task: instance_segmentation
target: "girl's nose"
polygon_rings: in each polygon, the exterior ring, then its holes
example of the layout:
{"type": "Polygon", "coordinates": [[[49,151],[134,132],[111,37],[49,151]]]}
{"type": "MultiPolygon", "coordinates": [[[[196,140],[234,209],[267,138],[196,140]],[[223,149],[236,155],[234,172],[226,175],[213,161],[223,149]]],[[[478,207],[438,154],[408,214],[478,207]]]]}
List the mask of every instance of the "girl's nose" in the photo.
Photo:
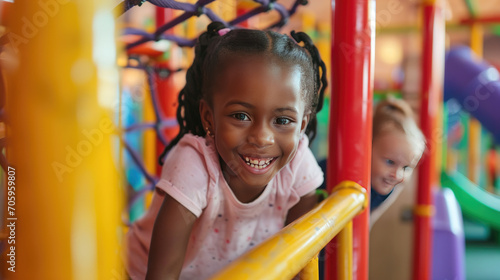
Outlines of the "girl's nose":
{"type": "Polygon", "coordinates": [[[398,168],[396,172],[396,179],[398,183],[402,183],[404,180],[404,168],[398,168]]]}
{"type": "Polygon", "coordinates": [[[274,135],[271,128],[269,127],[265,124],[260,124],[262,125],[255,124],[250,131],[250,133],[248,137],[248,141],[252,144],[258,147],[265,147],[274,144],[274,135]]]}
{"type": "Polygon", "coordinates": [[[391,174],[390,174],[398,184],[404,181],[404,168],[395,167],[391,169],[391,174]]]}

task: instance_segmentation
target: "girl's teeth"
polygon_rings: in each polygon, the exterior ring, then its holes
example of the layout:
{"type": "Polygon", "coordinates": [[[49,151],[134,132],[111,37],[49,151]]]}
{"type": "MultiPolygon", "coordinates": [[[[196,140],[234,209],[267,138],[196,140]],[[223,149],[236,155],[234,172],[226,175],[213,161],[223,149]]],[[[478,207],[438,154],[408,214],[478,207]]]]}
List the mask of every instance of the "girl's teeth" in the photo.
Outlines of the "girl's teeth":
{"type": "Polygon", "coordinates": [[[247,162],[245,163],[253,168],[262,169],[266,167],[271,163],[268,162],[264,162],[264,163],[260,165],[258,164],[254,164],[250,162],[247,162]]]}
{"type": "Polygon", "coordinates": [[[249,157],[245,157],[245,160],[247,164],[253,168],[262,169],[268,166],[273,159],[272,158],[270,159],[265,160],[251,159],[249,157]]]}

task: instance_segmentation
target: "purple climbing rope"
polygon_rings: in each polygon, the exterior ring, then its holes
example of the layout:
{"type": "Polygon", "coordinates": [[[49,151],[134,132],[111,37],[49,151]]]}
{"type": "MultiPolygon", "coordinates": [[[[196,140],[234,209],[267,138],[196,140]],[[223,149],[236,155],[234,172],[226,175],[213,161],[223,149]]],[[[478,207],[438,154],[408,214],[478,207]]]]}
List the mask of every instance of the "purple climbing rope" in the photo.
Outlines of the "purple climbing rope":
{"type": "MultiPolygon", "coordinates": [[[[280,19],[265,29],[271,29],[280,28],[286,24],[290,16],[295,13],[299,5],[306,5],[308,1],[302,0],[296,0],[289,10],[275,0],[255,0],[253,1],[261,5],[228,22],[224,21],[219,17],[209,8],[204,6],[216,0],[201,0],[194,4],[186,3],[181,3],[171,0],[149,0],[149,2],[159,7],[174,9],[184,11],[184,13],[166,23],[158,28],[155,32],[151,34],[144,31],[132,28],[128,28],[124,30],[124,35],[141,35],[142,37],[136,41],[127,45],[126,48],[129,49],[150,41],[167,40],[175,42],[180,46],[194,46],[197,38],[185,38],[173,35],[166,35],[164,33],[177,25],[194,16],[206,15],[212,21],[220,21],[228,27],[237,28],[236,25],[256,15],[274,10],[280,15],[280,19]]],[[[146,1],[129,0],[125,0],[120,8],[126,11],[136,5],[141,5],[146,1]]]]}
{"type": "MultiPolygon", "coordinates": [[[[142,123],[134,124],[129,126],[124,129],[125,133],[136,131],[143,131],[147,129],[154,129],[157,136],[164,146],[169,143],[161,131],[165,128],[173,127],[177,126],[177,120],[174,118],[165,118],[160,111],[158,104],[158,98],[155,80],[157,72],[163,71],[168,76],[173,74],[182,70],[182,69],[173,70],[159,67],[152,67],[141,65],[135,66],[127,66],[127,68],[141,69],[144,70],[147,76],[148,84],[150,89],[151,101],[155,117],[154,122],[142,123]]],[[[147,185],[138,191],[133,190],[133,193],[129,201],[127,209],[132,205],[149,190],[153,190],[159,178],[153,174],[151,174],[147,171],[141,158],[124,137],[122,137],[121,140],[126,150],[131,157],[133,161],[143,175],[148,181],[147,185]]]]}

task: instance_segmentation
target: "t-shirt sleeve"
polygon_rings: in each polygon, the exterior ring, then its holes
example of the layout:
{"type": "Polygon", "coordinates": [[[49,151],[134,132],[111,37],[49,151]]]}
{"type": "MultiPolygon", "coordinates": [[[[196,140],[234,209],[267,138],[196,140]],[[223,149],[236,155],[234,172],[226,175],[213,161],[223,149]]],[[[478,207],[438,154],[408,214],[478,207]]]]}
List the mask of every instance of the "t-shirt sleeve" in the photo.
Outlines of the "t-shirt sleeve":
{"type": "Polygon", "coordinates": [[[181,140],[170,152],[164,163],[162,170],[161,177],[156,187],[164,191],[194,214],[197,218],[201,215],[202,211],[207,205],[207,193],[210,180],[207,165],[202,152],[197,147],[202,146],[195,143],[189,143],[181,140]]]}
{"type": "Polygon", "coordinates": [[[291,171],[294,177],[293,188],[300,197],[305,195],[319,187],[323,183],[324,179],[324,174],[319,166],[317,161],[312,152],[309,148],[307,139],[303,139],[299,145],[296,155],[290,164],[291,171]]]}

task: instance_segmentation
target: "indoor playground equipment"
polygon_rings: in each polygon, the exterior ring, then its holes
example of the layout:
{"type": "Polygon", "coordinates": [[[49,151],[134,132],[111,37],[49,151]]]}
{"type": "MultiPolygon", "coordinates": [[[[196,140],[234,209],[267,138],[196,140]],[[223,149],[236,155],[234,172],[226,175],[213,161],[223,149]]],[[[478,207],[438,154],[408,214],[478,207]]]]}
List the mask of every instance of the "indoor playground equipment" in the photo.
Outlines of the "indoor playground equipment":
{"type": "MultiPolygon", "coordinates": [[[[444,141],[443,151],[445,150],[443,163],[444,169],[441,174],[441,184],[452,191],[463,213],[467,217],[480,222],[498,231],[500,224],[500,196],[488,191],[478,184],[485,184],[487,180],[479,180],[480,150],[477,146],[483,146],[487,142],[479,140],[486,137],[481,133],[487,131],[492,143],[499,143],[500,139],[499,115],[497,111],[500,104],[500,77],[496,69],[480,58],[482,54],[482,42],[480,27],[474,22],[471,31],[471,48],[464,46],[455,46],[448,51],[445,61],[444,92],[445,111],[450,112],[447,108],[451,106],[460,114],[455,114],[454,119],[463,112],[467,115],[465,123],[470,137],[461,137],[469,140],[467,153],[468,163],[465,167],[468,178],[456,169],[456,153],[449,141],[444,141]]],[[[451,257],[444,262],[435,246],[433,255],[435,267],[433,275],[441,279],[458,276],[458,279],[465,279],[463,258],[464,252],[464,236],[462,219],[456,220],[450,216],[447,238],[442,235],[440,244],[441,250],[447,251],[451,257]],[[441,272],[444,265],[448,269],[447,274],[441,272]]],[[[456,138],[450,135],[456,133],[457,121],[447,120],[444,125],[450,139],[456,138]]],[[[439,207],[440,203],[437,198],[436,203],[436,222],[440,219],[439,207]]],[[[439,239],[439,227],[435,227],[435,239],[439,239]]],[[[491,183],[495,185],[494,178],[491,183]]],[[[460,208],[455,212],[460,213],[460,208]]]]}
{"type": "Polygon", "coordinates": [[[462,174],[458,172],[452,173],[450,174],[443,172],[441,176],[442,180],[442,185],[452,190],[460,204],[463,213],[492,227],[498,230],[500,229],[500,197],[486,191],[475,184],[462,174]]]}
{"type": "MultiPolygon", "coordinates": [[[[463,111],[473,116],[492,136],[493,142],[500,143],[500,115],[498,111],[500,104],[500,76],[497,69],[477,57],[471,49],[465,46],[451,48],[446,57],[444,96],[445,101],[455,98],[463,111]]],[[[465,214],[498,230],[500,229],[500,197],[478,186],[477,182],[472,181],[456,170],[442,173],[442,185],[453,190],[465,214]]]]}
{"type": "Polygon", "coordinates": [[[444,100],[446,101],[452,98],[456,99],[462,106],[463,110],[476,118],[482,125],[486,129],[492,134],[498,143],[500,143],[500,114],[498,114],[498,109],[500,105],[500,76],[498,70],[486,62],[481,60],[469,47],[463,46],[458,46],[450,49],[446,56],[445,65],[444,88],[444,100]]]}
{"type": "Polygon", "coordinates": [[[432,279],[453,279],[460,280],[465,279],[465,248],[463,222],[460,207],[454,194],[450,189],[445,188],[441,188],[434,191],[434,203],[436,211],[433,220],[433,234],[434,244],[432,250],[433,265],[432,274],[432,279]]]}
{"type": "Polygon", "coordinates": [[[4,246],[9,252],[2,251],[1,279],[118,279],[123,274],[117,253],[120,249],[120,217],[125,192],[121,182],[117,161],[114,155],[117,147],[113,141],[116,130],[111,111],[118,100],[119,79],[116,61],[115,25],[111,1],[57,1],[33,3],[17,1],[10,4],[9,11],[1,21],[8,32],[2,34],[2,66],[6,81],[6,107],[1,119],[6,123],[6,148],[7,164],[15,170],[15,202],[8,214],[6,205],[2,204],[2,231],[6,222],[15,224],[3,241],[4,246]],[[8,237],[15,241],[8,242],[8,237]]]}
{"type": "MultiPolygon", "coordinates": [[[[197,28],[191,20],[196,17],[209,21],[221,21],[232,27],[245,26],[250,18],[262,13],[276,13],[277,19],[262,28],[281,28],[306,0],[296,0],[288,8],[276,0],[252,0],[239,7],[234,0],[220,8],[214,0],[187,1],[147,0],[156,7],[153,31],[130,27],[123,28],[119,42],[124,44],[124,53],[117,52],[115,24],[118,18],[132,8],[139,9],[146,1],[126,0],[116,6],[109,1],[69,1],[55,0],[44,6],[15,1],[5,23],[10,33],[2,34],[2,43],[7,44],[15,61],[9,69],[6,113],[0,115],[8,124],[7,162],[0,159],[3,167],[13,165],[17,170],[16,231],[15,260],[16,274],[9,274],[5,268],[0,273],[4,279],[125,279],[120,259],[122,235],[127,223],[135,218],[148,203],[148,197],[158,179],[156,159],[176,130],[175,115],[176,86],[172,78],[180,71],[173,62],[181,46],[193,46],[197,28]],[[126,87],[121,94],[117,64],[121,54],[124,58],[119,65],[128,70],[142,71],[145,80],[142,101],[134,100],[134,90],[126,87]]],[[[332,194],[314,209],[228,266],[212,279],[263,279],[290,278],[300,272],[301,279],[318,279],[318,252],[325,246],[325,279],[368,280],[369,211],[365,211],[369,202],[367,189],[370,180],[371,122],[373,99],[373,62],[375,34],[374,0],[334,1],[332,33],[331,89],[329,130],[337,132],[329,135],[328,191],[332,194]]],[[[444,1],[422,1],[422,78],[420,123],[429,151],[419,164],[418,191],[414,213],[414,250],[413,279],[463,279],[463,231],[459,208],[497,229],[500,221],[498,197],[488,194],[457,173],[436,173],[439,140],[435,132],[440,126],[438,113],[441,99],[444,72],[445,36],[444,1]],[[440,183],[453,191],[454,195],[448,190],[432,191],[440,183]],[[455,258],[446,258],[452,251],[455,258]]],[[[460,83],[451,95],[467,104],[475,96],[478,108],[470,111],[496,138],[500,136],[498,115],[491,109],[500,105],[500,87],[495,81],[493,72],[476,63],[461,69],[460,83]]],[[[446,73],[445,84],[458,82],[446,73]]],[[[2,254],[3,267],[9,260],[2,254]]]]}

